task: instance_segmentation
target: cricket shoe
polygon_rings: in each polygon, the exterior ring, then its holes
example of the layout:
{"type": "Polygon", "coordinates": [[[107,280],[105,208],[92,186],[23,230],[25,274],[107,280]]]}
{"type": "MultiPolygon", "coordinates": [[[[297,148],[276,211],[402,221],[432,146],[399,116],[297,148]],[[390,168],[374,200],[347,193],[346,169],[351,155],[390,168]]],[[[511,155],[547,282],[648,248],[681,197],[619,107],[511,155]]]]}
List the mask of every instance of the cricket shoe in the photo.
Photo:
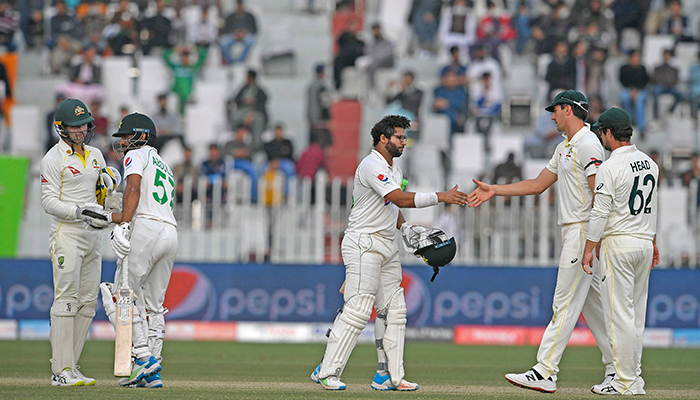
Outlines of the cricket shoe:
{"type": "Polygon", "coordinates": [[[376,373],[372,383],[371,384],[371,388],[382,391],[390,391],[394,390],[399,391],[414,391],[420,388],[418,384],[409,382],[403,379],[398,386],[394,386],[390,378],[390,374],[382,374],[376,373]]]}
{"type": "Polygon", "coordinates": [[[67,367],[58,374],[53,374],[51,384],[54,386],[84,386],[86,382],[79,378],[75,371],[68,367],[67,367]]]}
{"type": "Polygon", "coordinates": [[[93,386],[97,383],[96,382],[94,378],[90,378],[83,375],[80,370],[80,366],[78,365],[77,365],[75,370],[74,371],[77,376],[79,379],[84,381],[85,386],[93,386]]]}
{"type": "Polygon", "coordinates": [[[518,374],[509,373],[505,375],[505,379],[513,385],[524,388],[547,393],[554,393],[556,390],[556,383],[550,378],[545,379],[533,369],[532,369],[524,373],[518,374]]]}
{"type": "Polygon", "coordinates": [[[321,365],[320,363],[314,370],[310,377],[311,380],[316,383],[321,383],[320,380],[319,376],[321,365]]]}
{"type": "Polygon", "coordinates": [[[591,390],[593,393],[603,395],[621,395],[621,393],[616,390],[611,384],[610,384],[606,386],[598,387],[598,385],[594,386],[591,390]]]}
{"type": "Polygon", "coordinates": [[[132,365],[132,372],[130,377],[126,378],[121,378],[119,381],[119,385],[125,387],[134,387],[143,379],[151,376],[161,371],[161,366],[154,356],[150,356],[149,360],[143,361],[134,358],[132,365]]]}
{"type": "Polygon", "coordinates": [[[603,388],[610,385],[613,380],[614,380],[615,374],[611,374],[607,375],[602,383],[595,385],[591,387],[591,392],[596,393],[596,390],[600,391],[603,388]]]}
{"type": "Polygon", "coordinates": [[[149,377],[145,377],[145,378],[138,382],[137,387],[152,388],[161,388],[164,386],[163,385],[160,372],[157,373],[149,377]]]}
{"type": "Polygon", "coordinates": [[[325,378],[319,380],[319,382],[324,389],[331,390],[342,390],[346,389],[346,385],[341,381],[339,377],[331,375],[325,378]]]}

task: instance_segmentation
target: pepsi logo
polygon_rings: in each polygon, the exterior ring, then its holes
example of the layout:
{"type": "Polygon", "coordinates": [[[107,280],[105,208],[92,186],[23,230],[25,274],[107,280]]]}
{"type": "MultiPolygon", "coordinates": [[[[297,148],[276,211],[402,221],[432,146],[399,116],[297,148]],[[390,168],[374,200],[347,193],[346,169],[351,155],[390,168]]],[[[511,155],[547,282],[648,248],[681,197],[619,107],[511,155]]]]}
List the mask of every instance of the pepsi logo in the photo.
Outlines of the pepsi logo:
{"type": "Polygon", "coordinates": [[[404,287],[404,293],[407,309],[408,326],[424,326],[428,320],[431,310],[431,297],[426,284],[419,276],[412,272],[407,270],[403,270],[401,287],[404,287]]]}
{"type": "Polygon", "coordinates": [[[383,182],[384,182],[388,181],[388,177],[384,176],[383,174],[379,174],[378,177],[379,180],[383,182]]]}
{"type": "Polygon", "coordinates": [[[125,160],[124,164],[126,168],[127,167],[131,165],[132,161],[131,157],[127,157],[125,160]]]}
{"type": "Polygon", "coordinates": [[[185,266],[176,266],[173,270],[165,298],[164,306],[170,311],[165,315],[166,319],[178,319],[199,320],[208,321],[213,319],[216,309],[217,297],[213,286],[210,280],[198,269],[185,266]]]}

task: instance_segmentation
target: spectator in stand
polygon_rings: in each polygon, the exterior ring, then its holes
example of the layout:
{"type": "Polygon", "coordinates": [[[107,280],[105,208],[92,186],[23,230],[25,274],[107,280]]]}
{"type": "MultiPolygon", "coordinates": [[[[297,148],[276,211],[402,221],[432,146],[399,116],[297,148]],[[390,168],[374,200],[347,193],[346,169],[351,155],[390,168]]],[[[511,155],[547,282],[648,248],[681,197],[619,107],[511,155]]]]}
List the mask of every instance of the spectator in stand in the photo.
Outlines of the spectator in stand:
{"type": "Polygon", "coordinates": [[[274,129],[274,136],[273,140],[264,144],[264,150],[266,154],[268,162],[277,161],[278,167],[284,173],[287,178],[291,178],[295,174],[294,149],[291,140],[284,137],[284,127],[281,123],[277,123],[274,129]]]}
{"type": "Polygon", "coordinates": [[[435,48],[435,38],[438,28],[438,19],[441,13],[442,4],[442,0],[413,0],[408,22],[412,26],[417,38],[417,45],[421,50],[429,52],[434,52],[435,48]]]}
{"type": "Polygon", "coordinates": [[[155,0],[156,10],[156,14],[142,21],[139,37],[143,54],[148,55],[152,49],[157,48],[165,49],[172,47],[171,38],[172,22],[163,13],[165,6],[163,0],[155,0]]]}
{"type": "Polygon", "coordinates": [[[43,14],[44,0],[25,0],[18,3],[20,18],[19,24],[23,34],[26,45],[29,49],[33,49],[37,43],[43,43],[44,33],[44,18],[43,14]]]}
{"type": "Polygon", "coordinates": [[[574,89],[583,93],[586,94],[587,70],[587,65],[588,43],[582,40],[578,40],[572,45],[571,54],[575,67],[575,85],[574,89]]]}
{"type": "Polygon", "coordinates": [[[515,49],[517,53],[522,55],[525,51],[531,35],[530,21],[532,17],[530,7],[528,1],[524,0],[521,0],[519,5],[517,14],[513,17],[513,26],[517,33],[515,49]]]}
{"type": "Polygon", "coordinates": [[[315,68],[315,79],[309,86],[307,90],[307,119],[310,129],[314,130],[319,129],[326,129],[330,120],[330,116],[331,96],[326,86],[325,77],[325,68],[323,64],[318,64],[315,68]]]}
{"type": "Polygon", "coordinates": [[[692,22],[690,18],[683,14],[682,5],[680,0],[671,0],[669,3],[670,15],[659,27],[659,34],[666,35],[673,35],[677,42],[692,42],[694,34],[692,22]]]}
{"type": "Polygon", "coordinates": [[[225,144],[224,151],[224,156],[233,156],[233,162],[229,165],[229,169],[237,170],[247,174],[251,182],[251,199],[257,199],[257,186],[258,180],[256,167],[252,160],[252,156],[255,149],[251,145],[250,133],[245,125],[241,124],[236,129],[235,138],[225,144]]]}
{"type": "Polygon", "coordinates": [[[60,137],[54,125],[54,113],[56,108],[60,103],[66,99],[62,93],[57,93],[55,96],[55,107],[52,107],[50,111],[46,115],[45,119],[46,125],[46,137],[45,146],[48,152],[60,139],[60,137]]]}
{"type": "Polygon", "coordinates": [[[486,3],[487,7],[487,11],[485,15],[481,17],[478,23],[476,33],[478,41],[483,41],[492,36],[496,38],[501,44],[513,40],[517,34],[512,25],[511,18],[506,12],[496,5],[496,3],[492,0],[487,0],[486,3]]]}
{"type": "Polygon", "coordinates": [[[202,47],[208,47],[217,41],[218,34],[216,25],[209,17],[208,7],[202,7],[200,20],[190,27],[187,32],[187,42],[202,47]]]}
{"type": "Polygon", "coordinates": [[[698,152],[693,152],[690,157],[690,168],[682,173],[680,177],[682,181],[683,186],[688,187],[692,181],[696,181],[700,180],[700,164],[699,162],[700,158],[698,152]]]}
{"type": "Polygon", "coordinates": [[[494,173],[494,182],[498,182],[502,178],[504,179],[504,183],[507,184],[522,180],[522,171],[520,166],[515,163],[515,156],[513,152],[509,153],[505,162],[500,164],[496,166],[494,173]]]}
{"type": "Polygon", "coordinates": [[[227,169],[225,161],[222,159],[219,147],[215,144],[209,144],[209,159],[203,162],[200,169],[203,176],[207,177],[207,202],[211,202],[211,198],[213,191],[213,185],[221,180],[224,197],[227,189],[226,174],[227,169]]]}
{"type": "Polygon", "coordinates": [[[268,97],[265,91],[257,85],[257,73],[250,69],[247,74],[247,83],[240,90],[233,100],[236,106],[235,111],[231,116],[230,119],[233,126],[238,126],[242,124],[247,126],[252,136],[252,144],[255,150],[259,150],[262,146],[261,137],[262,133],[267,125],[268,117],[266,106],[268,97]]]}
{"type": "Polygon", "coordinates": [[[669,176],[669,172],[660,158],[659,152],[656,150],[651,150],[649,153],[649,157],[656,163],[659,168],[659,173],[657,185],[660,185],[663,180],[668,176],[669,176]]]}
{"type": "Polygon", "coordinates": [[[621,48],[622,32],[625,28],[631,28],[637,31],[641,39],[643,39],[644,31],[644,26],[646,18],[646,12],[644,2],[637,0],[614,0],[609,7],[614,14],[614,24],[617,37],[617,46],[620,51],[625,52],[632,49],[621,48]]]}
{"type": "Polygon", "coordinates": [[[17,49],[17,44],[14,35],[19,26],[19,16],[15,11],[9,0],[0,0],[0,46],[4,47],[7,52],[15,52],[17,49]]]}
{"type": "Polygon", "coordinates": [[[698,111],[700,108],[700,51],[697,55],[697,59],[695,63],[691,65],[689,70],[688,83],[689,99],[691,110],[691,116],[697,125],[698,119],[698,111]]]}
{"type": "Polygon", "coordinates": [[[544,13],[530,20],[530,24],[535,54],[539,55],[543,54],[550,53],[558,41],[566,39],[570,28],[569,17],[568,19],[569,11],[567,5],[564,1],[555,1],[550,7],[550,14],[544,13]]]}
{"type": "Polygon", "coordinates": [[[120,0],[118,11],[114,13],[113,19],[105,29],[104,33],[111,49],[112,54],[118,56],[132,54],[136,49],[139,43],[139,25],[137,19],[137,11],[131,9],[129,0],[120,0]]]}
{"type": "MultiPolygon", "coordinates": [[[[0,83],[2,83],[4,87],[4,93],[0,94],[0,101],[3,94],[5,98],[10,99],[14,96],[13,95],[12,86],[4,63],[0,62],[0,83]]],[[[0,115],[2,115],[2,111],[0,109],[0,115]]]]}
{"type": "Polygon", "coordinates": [[[50,50],[50,63],[51,69],[54,74],[60,73],[69,66],[72,58],[80,50],[81,46],[82,33],[79,25],[77,21],[73,16],[68,14],[65,2],[62,0],[58,0],[55,5],[56,9],[56,15],[51,19],[50,26],[50,34],[47,45],[50,50]]]}
{"type": "MultiPolygon", "coordinates": [[[[575,6],[572,10],[572,15],[581,16],[576,18],[578,24],[577,28],[587,30],[591,22],[595,22],[600,32],[605,35],[612,37],[614,36],[614,13],[605,5],[604,5],[602,0],[589,0],[587,5],[586,5],[579,10],[575,6]]],[[[584,1],[580,3],[586,3],[584,1]]]]}
{"type": "Polygon", "coordinates": [[[314,182],[317,171],[320,169],[328,170],[328,161],[325,152],[326,144],[322,136],[312,135],[309,146],[300,156],[296,163],[296,171],[300,179],[310,179],[314,182]]]}
{"type": "Polygon", "coordinates": [[[245,63],[250,52],[255,43],[256,35],[258,31],[255,17],[244,9],[244,0],[237,0],[237,10],[233,13],[227,16],[221,34],[220,46],[224,60],[229,64],[245,63]]]}
{"type": "Polygon", "coordinates": [[[503,94],[499,89],[494,87],[491,82],[491,78],[489,73],[485,72],[481,77],[478,83],[474,87],[474,91],[471,97],[474,99],[473,110],[477,132],[483,134],[486,139],[486,145],[489,149],[489,138],[494,122],[500,119],[503,94]]]}
{"type": "Polygon", "coordinates": [[[468,82],[475,83],[480,80],[484,73],[489,73],[492,86],[497,90],[502,91],[502,71],[500,63],[491,56],[490,48],[488,45],[478,44],[474,46],[474,58],[469,66],[467,74],[469,79],[468,82]]]}
{"type": "Polygon", "coordinates": [[[112,151],[112,141],[111,132],[108,132],[109,125],[109,121],[107,117],[101,113],[101,101],[95,101],[90,104],[89,109],[92,117],[94,118],[93,125],[94,123],[94,136],[90,144],[97,147],[105,154],[112,151]]]}
{"type": "Polygon", "coordinates": [[[365,50],[365,43],[358,38],[359,22],[355,19],[349,19],[346,24],[345,31],[339,35],[337,40],[338,48],[338,52],[335,57],[333,65],[334,81],[336,90],[342,88],[342,70],[348,67],[355,65],[356,60],[364,54],[365,50]]]}
{"type": "Polygon", "coordinates": [[[83,45],[85,47],[92,46],[96,48],[96,53],[103,56],[107,49],[108,45],[106,40],[102,36],[103,31],[107,25],[106,17],[102,13],[101,4],[96,2],[89,6],[87,13],[79,21],[84,36],[83,45]]]}
{"type": "Polygon", "coordinates": [[[553,58],[547,68],[545,80],[548,84],[548,95],[565,90],[574,89],[576,86],[576,67],[575,60],[569,54],[569,48],[567,42],[562,40],[557,43],[553,51],[553,58]]]}
{"type": "Polygon", "coordinates": [[[659,119],[659,112],[658,99],[661,94],[670,94],[674,96],[674,102],[669,111],[672,113],[677,105],[683,100],[683,94],[677,86],[679,79],[679,69],[669,64],[674,53],[669,48],[663,51],[663,62],[655,68],[652,76],[653,90],[653,104],[654,118],[659,119]]]}
{"type": "Polygon", "coordinates": [[[620,100],[624,109],[629,112],[632,118],[633,125],[637,126],[642,136],[644,134],[646,122],[646,107],[647,93],[646,88],[650,81],[650,77],[647,73],[646,69],[641,63],[641,54],[636,50],[629,52],[628,63],[622,66],[619,71],[619,80],[622,86],[620,93],[620,100]]]}
{"type": "Polygon", "coordinates": [[[171,91],[179,96],[179,111],[180,115],[184,115],[185,107],[193,92],[194,81],[207,56],[207,48],[203,47],[197,47],[197,58],[193,61],[190,48],[185,46],[176,46],[178,47],[168,49],[163,52],[162,56],[165,62],[172,71],[173,81],[171,91]]]}
{"type": "Polygon", "coordinates": [[[380,24],[376,23],[372,25],[372,42],[367,47],[365,56],[359,57],[356,61],[356,65],[361,69],[367,69],[370,87],[374,88],[375,80],[375,73],[377,69],[388,68],[392,68],[394,64],[394,52],[392,43],[383,37],[380,24]]]}
{"type": "Polygon", "coordinates": [[[573,34],[570,36],[576,40],[586,42],[589,46],[593,46],[607,49],[613,44],[613,34],[602,31],[599,26],[597,20],[593,19],[588,22],[588,24],[582,27],[573,34]]]}
{"type": "Polygon", "coordinates": [[[178,203],[183,203],[184,183],[187,178],[189,178],[191,183],[191,200],[197,199],[197,183],[199,176],[199,169],[192,161],[192,149],[189,147],[184,147],[184,158],[183,162],[174,166],[173,173],[176,179],[176,198],[178,203]]]}
{"type": "Polygon", "coordinates": [[[468,80],[466,76],[467,70],[466,65],[462,63],[462,59],[458,45],[450,48],[451,59],[450,64],[443,67],[440,73],[441,82],[444,78],[444,77],[448,71],[455,73],[458,78],[460,85],[468,85],[468,80]]]}
{"type": "Polygon", "coordinates": [[[433,108],[435,112],[447,115],[449,117],[451,125],[450,136],[450,140],[454,133],[459,133],[464,132],[465,125],[468,115],[468,94],[464,87],[458,84],[458,77],[453,73],[448,71],[444,80],[445,84],[438,87],[434,90],[434,99],[433,108]]]}
{"type": "Polygon", "coordinates": [[[552,113],[541,109],[536,121],[535,130],[529,135],[524,138],[524,145],[525,153],[530,155],[531,158],[549,159],[557,145],[563,140],[563,136],[557,131],[556,123],[551,119],[552,113]]]}
{"type": "Polygon", "coordinates": [[[178,116],[174,114],[168,109],[167,94],[163,93],[157,96],[158,106],[157,112],[150,114],[158,133],[156,144],[156,147],[159,151],[169,140],[178,139],[184,148],[187,147],[184,140],[183,133],[178,116]]]}
{"type": "Polygon", "coordinates": [[[101,85],[101,67],[96,59],[96,55],[97,51],[95,47],[89,46],[84,48],[81,54],[81,59],[79,64],[74,66],[71,71],[70,76],[71,81],[77,81],[86,85],[101,85]]]}
{"type": "MultiPolygon", "coordinates": [[[[400,90],[395,94],[387,96],[386,101],[387,104],[397,103],[402,109],[409,112],[414,116],[411,118],[411,130],[418,130],[420,126],[420,108],[423,96],[423,91],[419,89],[415,86],[415,77],[413,71],[405,71],[402,76],[399,82],[393,81],[389,82],[389,91],[395,90],[397,86],[400,90]]],[[[403,115],[400,110],[398,114],[403,115]]]]}
{"type": "Polygon", "coordinates": [[[462,54],[468,54],[468,50],[476,41],[476,32],[477,24],[473,10],[468,7],[466,0],[455,0],[452,6],[443,8],[439,26],[439,39],[442,52],[446,54],[449,49],[454,46],[459,47],[462,54]]]}
{"type": "Polygon", "coordinates": [[[603,99],[603,88],[607,87],[608,79],[606,69],[607,53],[605,49],[595,47],[590,50],[586,64],[586,81],[585,92],[589,98],[595,96],[603,99]]]}

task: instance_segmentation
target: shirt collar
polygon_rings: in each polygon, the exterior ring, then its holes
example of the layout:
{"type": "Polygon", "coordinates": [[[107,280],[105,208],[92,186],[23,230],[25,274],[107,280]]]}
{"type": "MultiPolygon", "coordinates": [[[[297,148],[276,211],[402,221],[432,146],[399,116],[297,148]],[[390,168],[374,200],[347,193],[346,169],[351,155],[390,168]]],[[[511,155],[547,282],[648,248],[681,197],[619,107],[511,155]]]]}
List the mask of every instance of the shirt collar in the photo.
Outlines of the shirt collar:
{"type": "Polygon", "coordinates": [[[378,158],[382,161],[390,167],[388,168],[393,168],[393,166],[389,164],[385,158],[383,157],[381,153],[374,149],[372,149],[370,154],[378,158]]]}
{"type": "MultiPolygon", "coordinates": [[[[572,139],[567,141],[566,146],[577,143],[586,133],[590,132],[590,126],[588,123],[584,123],[584,126],[571,138],[572,139]]],[[[563,135],[566,139],[566,134],[564,131],[563,135]]]]}
{"type": "Polygon", "coordinates": [[[633,144],[620,147],[611,152],[611,158],[613,155],[620,154],[636,152],[637,150],[636,145],[633,144]]]}
{"type": "Polygon", "coordinates": [[[61,150],[61,153],[74,154],[73,146],[61,138],[58,142],[59,149],[61,150]]]}

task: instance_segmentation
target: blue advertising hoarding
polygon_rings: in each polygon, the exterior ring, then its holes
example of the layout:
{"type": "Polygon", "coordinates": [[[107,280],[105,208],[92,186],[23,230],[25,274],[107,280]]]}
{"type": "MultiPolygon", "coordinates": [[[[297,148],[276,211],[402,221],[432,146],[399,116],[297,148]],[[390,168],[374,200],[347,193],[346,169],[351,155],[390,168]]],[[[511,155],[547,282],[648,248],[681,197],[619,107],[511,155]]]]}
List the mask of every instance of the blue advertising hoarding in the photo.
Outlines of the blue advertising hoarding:
{"type": "MultiPolygon", "coordinates": [[[[165,304],[170,310],[165,319],[226,321],[331,322],[342,305],[342,296],[338,291],[344,279],[344,268],[340,265],[207,264],[197,263],[176,263],[165,304]]],[[[433,272],[429,267],[412,266],[404,268],[403,285],[405,289],[409,326],[450,326],[460,324],[542,326],[547,324],[551,316],[551,301],[556,280],[556,268],[544,268],[445,267],[433,283],[428,282],[433,272]]],[[[53,296],[51,264],[49,260],[0,260],[0,319],[48,319],[53,296]]],[[[700,328],[700,271],[684,270],[656,270],[651,273],[647,319],[647,327],[700,328]]],[[[104,262],[102,274],[103,281],[113,281],[115,262],[104,262]]],[[[105,321],[106,317],[99,300],[96,319],[105,321]]]]}

